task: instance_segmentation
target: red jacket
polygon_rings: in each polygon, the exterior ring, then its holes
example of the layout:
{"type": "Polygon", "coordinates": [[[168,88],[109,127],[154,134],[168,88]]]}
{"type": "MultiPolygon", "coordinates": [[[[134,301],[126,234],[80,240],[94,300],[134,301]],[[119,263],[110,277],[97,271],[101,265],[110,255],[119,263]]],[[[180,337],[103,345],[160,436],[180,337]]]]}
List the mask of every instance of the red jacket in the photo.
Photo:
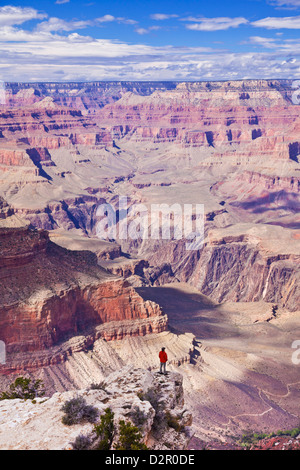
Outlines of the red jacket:
{"type": "Polygon", "coordinates": [[[165,351],[160,351],[159,356],[160,362],[163,363],[167,362],[168,359],[167,354],[165,351]]]}

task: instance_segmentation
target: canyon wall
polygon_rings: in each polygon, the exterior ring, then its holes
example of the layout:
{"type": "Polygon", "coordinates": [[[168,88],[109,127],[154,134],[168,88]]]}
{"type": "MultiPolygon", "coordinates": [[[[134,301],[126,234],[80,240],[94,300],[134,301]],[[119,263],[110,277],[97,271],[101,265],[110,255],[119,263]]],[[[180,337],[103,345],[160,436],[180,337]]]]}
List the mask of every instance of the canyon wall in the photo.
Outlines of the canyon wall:
{"type": "Polygon", "coordinates": [[[0,287],[1,291],[0,322],[1,340],[5,342],[8,356],[10,359],[4,368],[9,369],[15,361],[15,354],[46,350],[61,344],[72,337],[88,335],[90,344],[99,337],[109,340],[120,339],[128,335],[142,335],[164,331],[167,327],[167,319],[158,305],[150,301],[144,301],[124,279],[111,275],[98,265],[96,256],[89,252],[71,252],[55,245],[49,239],[48,232],[33,230],[24,227],[16,229],[0,228],[0,287]]]}
{"type": "MultiPolygon", "coordinates": [[[[289,239],[287,234],[285,241],[286,249],[276,247],[276,237],[274,229],[272,238],[272,229],[268,234],[275,246],[266,246],[266,237],[260,236],[259,231],[255,234],[247,232],[247,227],[240,233],[230,234],[230,229],[218,230],[209,234],[209,239],[205,244],[189,282],[196,287],[203,293],[219,302],[230,301],[237,302],[241,301],[252,302],[263,300],[286,308],[291,311],[298,311],[300,303],[300,257],[295,240],[289,239]]],[[[280,245],[280,234],[277,241],[280,245]]]]}
{"type": "MultiPolygon", "coordinates": [[[[91,382],[103,384],[111,372],[130,364],[149,369],[142,376],[163,390],[170,389],[167,378],[148,372],[158,367],[157,353],[163,344],[168,350],[170,371],[180,367],[186,388],[186,398],[192,409],[199,435],[210,436],[258,427],[271,430],[297,426],[296,394],[297,372],[291,360],[291,342],[298,337],[300,250],[300,107],[292,103],[292,81],[244,80],[230,82],[166,83],[54,83],[6,84],[6,104],[0,106],[0,338],[7,346],[6,365],[0,365],[1,385],[7,388],[16,374],[43,379],[50,393],[89,388],[91,382]],[[108,203],[115,211],[117,225],[126,218],[137,228],[130,210],[140,203],[151,213],[152,205],[191,205],[202,204],[204,210],[203,245],[187,251],[185,239],[151,238],[152,218],[148,218],[149,238],[122,238],[119,233],[108,237],[100,230],[98,207],[108,203]],[[127,209],[119,208],[119,198],[127,196],[127,209]]],[[[66,436],[57,407],[64,394],[35,405],[2,403],[5,434],[2,441],[12,448],[34,445],[38,448],[66,445],[66,436]],[[44,435],[26,432],[33,426],[49,425],[56,435],[45,443],[44,435]],[[7,435],[7,418],[14,410],[20,418],[11,434],[7,435]],[[42,416],[31,416],[31,406],[42,407],[42,416]],[[15,439],[23,428],[30,440],[15,439]]],[[[109,379],[119,386],[109,389],[116,397],[115,404],[127,417],[128,405],[149,411],[147,422],[150,430],[153,413],[149,405],[133,396],[125,383],[137,379],[133,389],[140,388],[139,373],[127,368],[109,379]]],[[[91,401],[104,397],[104,406],[113,404],[114,398],[105,391],[83,391],[91,401]]],[[[171,385],[171,395],[180,397],[180,387],[171,385]]],[[[167,444],[175,446],[174,434],[167,444]]],[[[170,213],[171,226],[176,218],[170,213]]],[[[168,403],[176,405],[168,395],[168,403]]]]}

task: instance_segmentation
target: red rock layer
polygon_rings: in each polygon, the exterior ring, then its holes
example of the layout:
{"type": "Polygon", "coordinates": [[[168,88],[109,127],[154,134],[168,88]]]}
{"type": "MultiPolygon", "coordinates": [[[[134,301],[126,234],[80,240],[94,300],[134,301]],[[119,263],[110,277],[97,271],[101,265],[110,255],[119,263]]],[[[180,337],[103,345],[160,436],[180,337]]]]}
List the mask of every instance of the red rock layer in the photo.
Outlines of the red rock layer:
{"type": "Polygon", "coordinates": [[[299,106],[292,106],[289,96],[290,87],[284,88],[284,84],[264,81],[243,82],[182,84],[171,90],[155,90],[152,95],[141,95],[130,92],[120,92],[104,106],[99,106],[99,102],[106,101],[103,88],[94,86],[91,102],[87,91],[87,105],[82,106],[81,96],[68,97],[69,87],[56,93],[46,90],[55,97],[43,96],[39,88],[20,91],[8,99],[8,108],[0,113],[0,136],[3,140],[19,137],[19,142],[34,148],[56,149],[62,146],[69,147],[76,145],[99,146],[113,146],[115,141],[126,138],[139,141],[164,142],[175,142],[184,147],[205,147],[214,149],[215,156],[226,158],[238,156],[269,155],[274,159],[297,160],[300,153],[299,132],[300,121],[299,106]],[[92,104],[95,100],[98,104],[95,109],[92,104]],[[77,102],[79,109],[73,109],[77,102]]]}
{"type": "Polygon", "coordinates": [[[126,125],[126,134],[137,140],[141,140],[157,142],[176,142],[185,147],[213,147],[217,156],[220,147],[223,157],[229,156],[234,157],[236,152],[240,152],[245,156],[251,156],[259,154],[270,155],[276,159],[295,159],[300,154],[297,129],[299,125],[299,110],[297,106],[293,106],[282,97],[280,93],[270,89],[258,89],[249,93],[249,98],[245,99],[239,90],[227,94],[222,90],[183,91],[179,88],[162,94],[156,93],[149,97],[135,96],[131,93],[126,94],[118,101],[104,107],[99,113],[103,122],[108,125],[112,123],[126,125]],[[266,107],[261,103],[267,100],[266,107]],[[233,148],[233,143],[239,146],[233,148]]]}
{"type": "Polygon", "coordinates": [[[96,327],[101,325],[99,336],[109,339],[120,339],[120,336],[144,334],[163,331],[167,326],[167,319],[163,314],[159,306],[153,302],[144,301],[126,281],[111,275],[97,265],[97,257],[91,253],[68,252],[49,241],[48,233],[44,231],[34,231],[22,228],[20,229],[0,229],[0,324],[1,340],[5,342],[8,354],[32,351],[45,350],[63,342],[72,336],[90,334],[96,327]]]}

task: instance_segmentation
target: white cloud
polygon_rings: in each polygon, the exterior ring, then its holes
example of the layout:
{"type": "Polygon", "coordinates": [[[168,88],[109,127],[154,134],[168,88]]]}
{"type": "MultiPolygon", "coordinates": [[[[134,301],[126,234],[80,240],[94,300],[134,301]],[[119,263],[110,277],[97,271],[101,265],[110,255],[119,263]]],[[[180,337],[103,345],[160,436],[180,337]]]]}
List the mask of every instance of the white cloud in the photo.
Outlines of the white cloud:
{"type": "Polygon", "coordinates": [[[117,21],[115,22],[126,24],[130,24],[132,25],[137,24],[137,21],[130,19],[129,19],[122,17],[116,17],[112,15],[108,14],[107,14],[102,17],[96,18],[95,21],[97,23],[103,23],[112,22],[117,21]]]}
{"type": "Polygon", "coordinates": [[[5,26],[0,28],[0,43],[3,48],[5,46],[1,43],[6,41],[15,42],[33,42],[31,41],[40,42],[49,41],[53,37],[45,32],[32,32],[11,26],[5,26]]]}
{"type": "Polygon", "coordinates": [[[293,16],[291,17],[268,17],[251,23],[252,26],[256,27],[260,27],[268,29],[300,29],[300,16],[293,16]]]}
{"type": "Polygon", "coordinates": [[[270,4],[279,8],[284,9],[296,9],[300,7],[300,0],[270,0],[270,4]]]}
{"type": "Polygon", "coordinates": [[[138,23],[136,20],[124,18],[122,17],[117,17],[116,20],[117,22],[125,24],[134,25],[138,23]]]}
{"type": "Polygon", "coordinates": [[[54,17],[52,17],[47,21],[39,23],[36,29],[39,31],[49,32],[56,31],[73,31],[77,29],[83,29],[92,24],[91,21],[66,21],[62,19],[54,17]]]}
{"type": "Polygon", "coordinates": [[[175,14],[167,14],[157,13],[155,14],[150,15],[151,19],[159,21],[164,20],[170,19],[172,18],[176,18],[179,16],[175,14]]]}
{"type": "Polygon", "coordinates": [[[0,52],[6,49],[6,42],[20,43],[20,45],[15,44],[14,47],[17,50],[19,47],[24,49],[24,54],[27,47],[29,56],[30,52],[31,45],[36,45],[39,43],[46,43],[50,41],[55,41],[63,45],[64,43],[72,41],[89,43],[94,41],[94,39],[88,36],[82,36],[75,32],[63,37],[57,34],[54,34],[49,31],[38,31],[40,30],[29,31],[14,27],[11,26],[7,27],[0,27],[0,52]],[[29,43],[27,45],[21,43],[29,43]]]}
{"type": "MultiPolygon", "coordinates": [[[[18,81],[22,70],[22,80],[27,81],[55,81],[59,80],[70,81],[119,80],[225,80],[253,78],[267,79],[271,77],[282,78],[299,78],[299,62],[295,56],[292,60],[284,60],[275,52],[261,54],[257,53],[221,53],[211,54],[186,52],[178,53],[173,49],[168,51],[163,50],[147,51],[144,45],[140,50],[130,51],[131,46],[124,44],[113,44],[109,41],[104,41],[102,45],[98,44],[98,48],[106,49],[107,54],[101,58],[93,55],[89,57],[81,56],[85,48],[80,48],[77,57],[75,53],[66,60],[64,56],[56,55],[56,57],[36,56],[31,61],[26,57],[19,57],[12,52],[9,61],[7,55],[2,54],[0,62],[0,77],[7,81],[18,81]],[[129,56],[128,52],[136,52],[138,56],[129,56]],[[116,50],[121,46],[121,54],[116,50]]],[[[54,53],[58,46],[56,42],[48,52],[54,53]]],[[[69,43],[69,49],[78,49],[77,45],[69,43]]]]}
{"type": "Polygon", "coordinates": [[[129,80],[217,80],[251,78],[286,78],[299,77],[300,40],[280,42],[280,38],[273,39],[254,36],[249,40],[253,45],[269,45],[270,52],[233,53],[212,48],[196,47],[175,47],[171,46],[157,47],[141,44],[129,44],[125,42],[91,38],[72,32],[67,36],[47,31],[38,31],[30,32],[14,27],[0,28],[0,79],[7,81],[19,81],[21,76],[23,81],[50,81],[129,80]],[[278,43],[278,49],[272,47],[278,43]]]}
{"type": "Polygon", "coordinates": [[[208,18],[202,17],[198,18],[194,17],[188,17],[182,21],[189,21],[193,24],[187,24],[186,27],[187,29],[199,31],[209,31],[226,30],[230,28],[236,28],[243,24],[248,24],[248,19],[241,17],[234,18],[224,17],[208,18]]]}
{"type": "MultiPolygon", "coordinates": [[[[135,20],[107,15],[88,21],[68,21],[58,18],[49,18],[36,10],[11,7],[10,11],[1,7],[0,12],[0,79],[7,81],[30,81],[45,81],[134,80],[217,80],[251,78],[298,78],[300,74],[300,39],[287,40],[274,34],[274,38],[255,36],[250,37],[247,43],[253,45],[254,52],[238,53],[207,47],[181,47],[169,46],[157,47],[144,44],[130,44],[122,41],[92,38],[86,35],[80,35],[78,31],[90,25],[102,27],[113,22],[134,24],[136,32],[142,35],[161,28],[158,24],[141,29],[135,20]],[[30,19],[43,20],[31,31],[23,29],[20,25],[30,19]],[[262,53],[258,48],[270,49],[262,53]]],[[[251,24],[244,18],[190,18],[186,21],[206,31],[232,28],[244,24],[251,24]]]]}
{"type": "Polygon", "coordinates": [[[38,24],[36,30],[39,31],[49,32],[62,31],[74,31],[79,29],[83,29],[89,26],[98,26],[106,23],[115,22],[136,25],[137,21],[121,17],[115,17],[111,15],[107,14],[102,17],[97,18],[93,20],[85,20],[87,21],[80,20],[76,20],[66,21],[60,18],[52,17],[45,21],[38,24]]]}
{"type": "Polygon", "coordinates": [[[136,27],[135,32],[141,35],[148,34],[152,31],[156,31],[161,29],[161,27],[157,26],[151,26],[146,29],[147,28],[141,28],[143,27],[137,28],[136,27]]]}
{"type": "Polygon", "coordinates": [[[108,22],[115,21],[115,17],[111,15],[107,14],[102,17],[96,18],[95,22],[96,21],[100,23],[103,23],[108,22]]]}
{"type": "Polygon", "coordinates": [[[253,36],[249,38],[249,41],[246,41],[243,43],[248,44],[252,44],[256,46],[259,46],[264,47],[269,49],[273,49],[278,47],[278,43],[277,42],[275,42],[279,40],[274,38],[269,38],[257,36],[253,36]]]}
{"type": "Polygon", "coordinates": [[[171,60],[173,56],[178,56],[182,57],[186,54],[188,60],[189,54],[210,53],[214,51],[213,49],[204,47],[186,47],[180,48],[171,46],[157,47],[141,44],[129,44],[125,42],[91,38],[87,36],[81,36],[76,33],[73,33],[67,36],[62,36],[43,31],[37,31],[32,34],[22,30],[15,29],[10,32],[11,36],[13,32],[18,40],[13,44],[7,41],[5,36],[2,40],[0,29],[0,51],[6,53],[25,56],[38,62],[40,60],[53,61],[54,63],[62,58],[71,60],[75,59],[79,62],[92,59],[100,62],[104,59],[126,58],[131,61],[139,60],[139,56],[144,60],[152,60],[157,58],[165,57],[171,60]],[[74,41],[81,43],[75,48],[72,46],[74,41]],[[26,43],[21,42],[26,35],[28,41],[26,43]]]}
{"type": "Polygon", "coordinates": [[[296,59],[291,56],[300,56],[300,39],[284,39],[280,37],[270,38],[258,36],[251,36],[248,40],[243,42],[243,44],[251,44],[255,46],[260,47],[266,48],[274,51],[279,56],[283,54],[285,56],[282,63],[296,63],[296,59]]]}
{"type": "Polygon", "coordinates": [[[65,4],[70,2],[70,0],[56,0],[56,2],[54,3],[59,4],[65,4]]]}
{"type": "Polygon", "coordinates": [[[135,31],[136,32],[141,35],[148,34],[149,32],[149,30],[141,27],[142,28],[136,28],[135,31]]]}
{"type": "Polygon", "coordinates": [[[34,9],[29,7],[24,8],[20,7],[10,6],[4,6],[0,8],[0,26],[7,26],[18,25],[22,24],[27,21],[35,19],[45,19],[48,15],[41,13],[34,9]]]}

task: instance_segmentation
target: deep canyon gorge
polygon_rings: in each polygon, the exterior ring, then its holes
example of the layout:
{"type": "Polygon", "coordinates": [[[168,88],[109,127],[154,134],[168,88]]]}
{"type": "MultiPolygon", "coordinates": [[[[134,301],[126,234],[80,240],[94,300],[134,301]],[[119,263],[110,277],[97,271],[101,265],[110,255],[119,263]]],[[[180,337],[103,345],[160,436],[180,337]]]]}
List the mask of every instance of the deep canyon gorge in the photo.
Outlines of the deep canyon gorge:
{"type": "MultiPolygon", "coordinates": [[[[292,362],[292,343],[300,338],[300,106],[292,102],[292,80],[241,80],[218,82],[110,82],[76,83],[6,83],[5,102],[0,108],[0,340],[5,342],[7,353],[6,363],[0,366],[2,389],[17,376],[24,374],[44,380],[49,395],[81,389],[129,365],[155,372],[161,345],[168,349],[170,371],[182,374],[185,401],[193,416],[191,449],[216,440],[226,442],[246,431],[271,431],[298,426],[300,417],[298,399],[300,392],[299,367],[292,362]],[[118,208],[120,197],[126,197],[130,208],[141,204],[151,212],[152,205],[204,205],[203,244],[196,249],[186,250],[186,239],[98,237],[99,206],[106,204],[114,208],[118,227],[124,216],[118,208]]],[[[147,220],[149,230],[153,221],[147,220]]]]}

